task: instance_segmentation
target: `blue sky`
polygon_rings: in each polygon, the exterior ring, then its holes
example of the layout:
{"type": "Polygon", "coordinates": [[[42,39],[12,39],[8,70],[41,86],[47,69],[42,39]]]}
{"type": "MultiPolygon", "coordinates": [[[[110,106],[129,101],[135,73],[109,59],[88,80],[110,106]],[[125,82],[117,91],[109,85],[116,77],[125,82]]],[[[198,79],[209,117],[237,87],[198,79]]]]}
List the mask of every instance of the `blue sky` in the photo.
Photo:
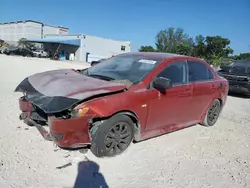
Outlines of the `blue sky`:
{"type": "Polygon", "coordinates": [[[31,19],[54,25],[61,25],[70,28],[70,33],[80,33],[111,38],[119,40],[130,40],[134,51],[138,49],[141,45],[154,45],[156,35],[159,30],[167,28],[171,26],[183,28],[186,32],[192,36],[200,34],[205,35],[219,35],[231,39],[231,46],[237,54],[241,52],[250,52],[250,0],[157,0],[73,0],[69,1],[65,0],[43,0],[39,1],[35,0],[1,0],[0,22],[4,22],[31,19]]]}

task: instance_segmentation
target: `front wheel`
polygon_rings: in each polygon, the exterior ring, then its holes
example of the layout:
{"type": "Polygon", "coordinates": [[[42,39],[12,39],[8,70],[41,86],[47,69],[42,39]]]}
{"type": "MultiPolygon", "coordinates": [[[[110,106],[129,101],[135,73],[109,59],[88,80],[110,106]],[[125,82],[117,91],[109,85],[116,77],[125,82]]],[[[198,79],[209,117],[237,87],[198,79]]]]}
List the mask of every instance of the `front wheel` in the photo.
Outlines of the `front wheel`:
{"type": "Polygon", "coordinates": [[[207,111],[204,121],[202,124],[202,125],[207,126],[213,126],[217,121],[219,117],[221,111],[221,107],[222,107],[220,102],[217,98],[216,100],[214,100],[207,111]]]}
{"type": "Polygon", "coordinates": [[[91,150],[93,154],[97,157],[113,157],[122,153],[126,150],[132,141],[134,137],[134,132],[132,119],[125,115],[117,114],[119,115],[115,115],[100,125],[95,132],[91,133],[92,140],[91,145],[91,150]]]}

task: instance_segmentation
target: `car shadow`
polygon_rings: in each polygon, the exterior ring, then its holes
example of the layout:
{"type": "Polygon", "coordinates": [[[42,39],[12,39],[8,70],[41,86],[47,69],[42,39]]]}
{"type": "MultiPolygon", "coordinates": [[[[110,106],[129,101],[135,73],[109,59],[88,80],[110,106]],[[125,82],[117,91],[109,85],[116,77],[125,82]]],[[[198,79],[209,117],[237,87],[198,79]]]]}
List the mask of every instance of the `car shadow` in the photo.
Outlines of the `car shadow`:
{"type": "Polygon", "coordinates": [[[229,92],[228,95],[232,97],[242,98],[246,99],[250,99],[250,95],[246,95],[242,94],[229,92]]]}
{"type": "Polygon", "coordinates": [[[92,161],[88,160],[84,161],[83,161],[78,164],[78,174],[74,184],[74,187],[72,188],[108,188],[108,186],[103,175],[99,172],[99,165],[96,163],[92,161]]]}

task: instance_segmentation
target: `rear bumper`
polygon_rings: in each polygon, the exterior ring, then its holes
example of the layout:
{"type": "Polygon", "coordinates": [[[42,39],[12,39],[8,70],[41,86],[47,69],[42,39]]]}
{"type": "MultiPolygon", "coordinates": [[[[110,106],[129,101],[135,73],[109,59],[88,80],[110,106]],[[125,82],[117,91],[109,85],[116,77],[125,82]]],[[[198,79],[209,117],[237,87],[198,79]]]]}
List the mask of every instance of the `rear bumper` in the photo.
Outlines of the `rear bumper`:
{"type": "Polygon", "coordinates": [[[48,124],[48,130],[44,129],[46,128],[37,122],[39,122],[39,120],[33,118],[34,111],[33,113],[34,108],[30,102],[24,100],[26,99],[20,97],[19,102],[19,107],[22,112],[20,116],[20,120],[24,120],[25,123],[28,123],[34,125],[38,130],[45,140],[52,141],[57,145],[62,148],[69,149],[79,148],[84,147],[90,144],[89,126],[91,119],[92,121],[93,116],[90,115],[77,118],[67,119],[59,119],[53,116],[48,117],[48,119],[46,123],[48,124]]]}

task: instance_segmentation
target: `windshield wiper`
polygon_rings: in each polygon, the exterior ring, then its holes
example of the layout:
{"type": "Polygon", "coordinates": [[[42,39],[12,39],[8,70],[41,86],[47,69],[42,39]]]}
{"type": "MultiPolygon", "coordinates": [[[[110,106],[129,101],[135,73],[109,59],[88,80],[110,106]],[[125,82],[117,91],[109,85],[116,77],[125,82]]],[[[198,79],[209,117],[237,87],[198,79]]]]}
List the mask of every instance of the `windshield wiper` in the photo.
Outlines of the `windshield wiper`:
{"type": "Polygon", "coordinates": [[[95,74],[89,74],[88,72],[87,76],[100,78],[101,79],[109,81],[114,80],[116,80],[114,78],[107,76],[95,74]]]}

